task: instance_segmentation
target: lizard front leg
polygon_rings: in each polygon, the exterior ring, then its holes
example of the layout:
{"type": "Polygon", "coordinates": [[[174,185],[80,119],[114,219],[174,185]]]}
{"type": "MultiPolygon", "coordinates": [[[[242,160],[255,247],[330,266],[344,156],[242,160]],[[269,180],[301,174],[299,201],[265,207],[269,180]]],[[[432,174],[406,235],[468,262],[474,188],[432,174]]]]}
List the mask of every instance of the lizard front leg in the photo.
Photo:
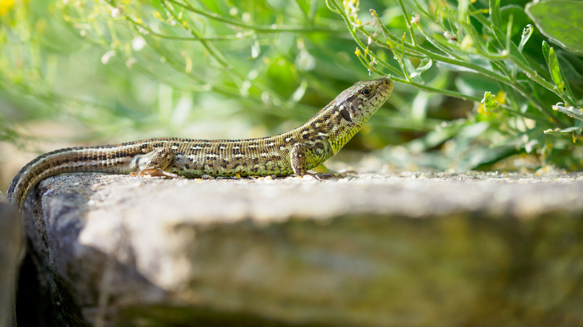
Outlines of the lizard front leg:
{"type": "Polygon", "coordinates": [[[306,173],[307,169],[306,168],[306,145],[300,143],[296,143],[290,152],[290,161],[292,169],[295,175],[299,177],[303,177],[306,173]]]}
{"type": "Polygon", "coordinates": [[[179,175],[171,173],[164,171],[172,162],[174,159],[174,154],[170,149],[166,148],[160,148],[140,156],[137,156],[133,163],[135,165],[135,169],[139,172],[134,172],[129,175],[136,176],[141,176],[145,175],[154,176],[163,176],[175,178],[179,177],[179,175]]]}
{"type": "MultiPolygon", "coordinates": [[[[317,141],[312,141],[304,143],[296,143],[290,152],[290,161],[293,172],[298,176],[302,177],[307,174],[307,170],[317,166],[332,156],[332,149],[327,141],[319,140],[317,141]]],[[[316,178],[319,179],[318,174],[308,174],[316,178]]]]}

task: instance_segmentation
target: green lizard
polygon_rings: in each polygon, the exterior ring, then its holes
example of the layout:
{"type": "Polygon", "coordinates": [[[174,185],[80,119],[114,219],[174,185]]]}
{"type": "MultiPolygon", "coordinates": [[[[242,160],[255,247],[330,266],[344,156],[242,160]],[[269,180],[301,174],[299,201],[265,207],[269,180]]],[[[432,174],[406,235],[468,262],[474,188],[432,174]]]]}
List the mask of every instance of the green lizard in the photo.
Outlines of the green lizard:
{"type": "Polygon", "coordinates": [[[60,149],[45,154],[36,158],[22,168],[12,181],[7,192],[8,201],[22,210],[26,197],[35,185],[45,178],[62,173],[75,172],[90,172],[177,177],[224,176],[261,176],[274,175],[281,176],[292,175],[303,176],[311,169],[319,165],[338,152],[361,128],[384,103],[392,92],[392,82],[387,77],[375,80],[359,82],[344,91],[306,123],[288,132],[273,136],[261,138],[237,140],[201,140],[174,138],[159,138],[112,145],[60,149]]]}

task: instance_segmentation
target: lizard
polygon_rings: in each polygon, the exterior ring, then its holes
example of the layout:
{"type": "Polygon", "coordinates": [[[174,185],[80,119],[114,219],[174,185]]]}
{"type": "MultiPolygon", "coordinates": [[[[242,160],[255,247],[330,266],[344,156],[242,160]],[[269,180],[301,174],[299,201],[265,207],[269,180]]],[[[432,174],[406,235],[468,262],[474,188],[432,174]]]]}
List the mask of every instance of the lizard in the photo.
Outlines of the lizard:
{"type": "Polygon", "coordinates": [[[307,122],[288,132],[268,137],[236,140],[213,140],[174,138],[156,138],[112,145],[65,148],[46,153],[33,160],[23,167],[13,179],[7,191],[7,200],[21,211],[27,196],[36,185],[45,178],[59,174],[75,172],[99,172],[103,173],[195,178],[207,175],[215,177],[256,176],[283,176],[294,175],[302,177],[311,169],[321,164],[339,151],[386,101],[392,92],[393,84],[389,77],[374,80],[358,82],[341,93],[307,122]]]}

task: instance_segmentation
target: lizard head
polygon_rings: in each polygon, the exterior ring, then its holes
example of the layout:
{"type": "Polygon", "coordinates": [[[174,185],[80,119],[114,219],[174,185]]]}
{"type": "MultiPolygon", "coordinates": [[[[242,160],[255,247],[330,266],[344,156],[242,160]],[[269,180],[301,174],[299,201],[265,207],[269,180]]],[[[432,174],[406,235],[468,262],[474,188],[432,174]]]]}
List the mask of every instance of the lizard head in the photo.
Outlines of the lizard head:
{"type": "Polygon", "coordinates": [[[358,82],[338,95],[335,100],[335,106],[340,112],[341,117],[348,122],[352,122],[358,125],[364,124],[386,101],[390,95],[393,88],[392,82],[388,77],[374,80],[358,82]]]}
{"type": "Polygon", "coordinates": [[[316,116],[315,119],[323,119],[329,127],[327,131],[330,143],[335,153],[353,136],[357,133],[370,118],[386,101],[392,92],[393,86],[392,82],[388,77],[374,80],[358,82],[338,95],[335,99],[316,116]]]}

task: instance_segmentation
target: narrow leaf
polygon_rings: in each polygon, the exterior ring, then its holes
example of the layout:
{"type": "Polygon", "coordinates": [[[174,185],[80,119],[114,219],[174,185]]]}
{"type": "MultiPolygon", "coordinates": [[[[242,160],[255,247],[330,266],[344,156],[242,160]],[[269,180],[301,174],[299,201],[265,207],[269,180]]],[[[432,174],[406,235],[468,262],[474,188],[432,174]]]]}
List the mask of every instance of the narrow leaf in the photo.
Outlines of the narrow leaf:
{"type": "Polygon", "coordinates": [[[580,133],[582,129],[581,127],[580,127],[575,126],[571,127],[563,129],[558,128],[554,129],[548,129],[543,132],[546,134],[569,134],[573,132],[575,132],[580,133]]]}
{"type": "Polygon", "coordinates": [[[414,70],[410,75],[411,78],[418,76],[422,75],[420,74],[427,70],[432,66],[433,62],[433,60],[432,59],[426,60],[428,59],[423,59],[420,63],[417,69],[414,70]]]}
{"type": "Polygon", "coordinates": [[[570,99],[575,99],[575,98],[572,92],[571,88],[562,68],[559,64],[558,57],[557,60],[557,64],[559,67],[559,71],[561,80],[564,82],[564,87],[565,87],[564,91],[570,99]]]}
{"type": "Polygon", "coordinates": [[[552,109],[558,111],[578,120],[583,120],[583,111],[582,109],[574,108],[573,106],[569,107],[565,107],[561,105],[560,104],[560,103],[552,107],[552,109]]]}
{"type": "Polygon", "coordinates": [[[492,26],[499,29],[501,28],[501,24],[500,5],[500,0],[489,0],[489,4],[490,8],[489,7],[490,12],[490,16],[492,21],[492,26]]]}
{"type": "Polygon", "coordinates": [[[521,53],[523,49],[527,41],[528,41],[534,30],[532,25],[530,24],[528,24],[524,29],[523,31],[521,40],[519,45],[518,48],[518,49],[521,53]]]}
{"type": "Polygon", "coordinates": [[[459,22],[463,22],[465,21],[466,13],[468,8],[469,2],[468,0],[459,0],[458,3],[458,20],[459,22]]]}
{"type": "MultiPolygon", "coordinates": [[[[529,63],[521,52],[516,45],[512,42],[509,43],[510,47],[510,54],[517,59],[524,65],[528,67],[531,67],[529,63]]],[[[493,27],[492,29],[498,42],[503,46],[507,45],[506,36],[499,28],[493,27]]]]}
{"type": "Polygon", "coordinates": [[[560,95],[566,94],[570,99],[574,99],[572,91],[557,58],[554,48],[550,47],[547,43],[543,41],[543,53],[547,62],[548,68],[551,75],[552,79],[556,86],[560,95]]]}
{"type": "Polygon", "coordinates": [[[555,53],[554,48],[551,47],[549,53],[548,65],[549,71],[554,82],[558,89],[559,94],[562,95],[564,94],[565,84],[561,77],[560,67],[555,53]]]}
{"type": "Polygon", "coordinates": [[[547,65],[549,61],[549,57],[550,47],[546,41],[543,41],[542,46],[542,51],[545,58],[545,60],[547,63],[547,65]]]}

